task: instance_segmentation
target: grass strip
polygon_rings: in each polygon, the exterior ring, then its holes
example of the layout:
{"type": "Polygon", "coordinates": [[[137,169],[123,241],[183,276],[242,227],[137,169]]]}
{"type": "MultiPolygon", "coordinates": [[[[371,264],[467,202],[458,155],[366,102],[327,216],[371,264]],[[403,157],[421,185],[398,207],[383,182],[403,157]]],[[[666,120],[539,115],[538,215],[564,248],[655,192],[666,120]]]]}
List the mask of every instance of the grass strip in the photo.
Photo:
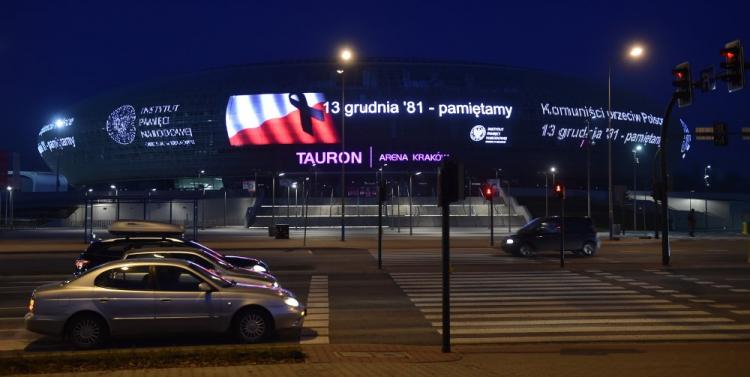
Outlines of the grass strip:
{"type": "Polygon", "coordinates": [[[69,373],[108,370],[166,368],[183,368],[256,364],[291,363],[303,362],[306,356],[299,347],[269,347],[247,346],[232,346],[230,347],[195,347],[160,349],[143,349],[64,352],[34,353],[15,352],[0,354],[0,375],[55,373],[69,373]]]}

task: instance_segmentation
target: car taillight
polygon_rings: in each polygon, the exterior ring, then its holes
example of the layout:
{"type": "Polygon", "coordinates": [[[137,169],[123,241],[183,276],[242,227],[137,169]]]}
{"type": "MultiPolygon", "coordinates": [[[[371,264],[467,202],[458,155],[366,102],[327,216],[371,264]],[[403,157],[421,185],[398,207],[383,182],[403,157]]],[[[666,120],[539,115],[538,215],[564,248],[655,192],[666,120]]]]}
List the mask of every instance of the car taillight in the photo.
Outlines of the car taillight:
{"type": "Polygon", "coordinates": [[[33,297],[30,300],[28,307],[29,312],[33,313],[35,304],[35,301],[33,297]]]}
{"type": "Polygon", "coordinates": [[[75,265],[76,269],[81,270],[83,270],[90,262],[90,261],[83,259],[78,259],[76,260],[75,261],[75,265]]]}

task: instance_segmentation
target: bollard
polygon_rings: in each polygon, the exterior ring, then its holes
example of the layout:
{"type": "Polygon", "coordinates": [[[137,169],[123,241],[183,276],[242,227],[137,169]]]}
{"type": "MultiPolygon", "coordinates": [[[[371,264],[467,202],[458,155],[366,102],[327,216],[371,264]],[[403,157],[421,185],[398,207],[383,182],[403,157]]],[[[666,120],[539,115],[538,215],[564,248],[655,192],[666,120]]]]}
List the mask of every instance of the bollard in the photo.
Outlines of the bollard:
{"type": "Polygon", "coordinates": [[[742,234],[747,236],[748,234],[748,223],[747,221],[743,221],[742,224],[742,234]]]}

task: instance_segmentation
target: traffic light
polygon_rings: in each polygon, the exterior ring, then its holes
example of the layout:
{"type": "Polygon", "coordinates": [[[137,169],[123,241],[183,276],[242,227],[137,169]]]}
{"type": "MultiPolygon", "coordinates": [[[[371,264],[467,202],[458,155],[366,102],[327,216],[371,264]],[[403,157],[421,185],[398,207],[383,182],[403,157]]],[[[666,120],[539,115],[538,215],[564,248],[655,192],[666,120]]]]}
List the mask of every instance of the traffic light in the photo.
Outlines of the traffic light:
{"type": "Polygon", "coordinates": [[[720,50],[720,54],[724,58],[724,62],[721,63],[721,67],[725,69],[722,75],[722,79],[727,82],[727,86],[730,93],[739,90],[743,88],[745,79],[744,74],[744,53],[739,39],[725,44],[724,48],[720,50]]]}
{"type": "Polygon", "coordinates": [[[491,184],[487,183],[485,183],[481,185],[481,189],[482,195],[483,196],[485,200],[492,200],[492,199],[494,195],[494,190],[491,184]]]}
{"type": "Polygon", "coordinates": [[[564,199],[565,193],[565,189],[564,185],[560,183],[556,183],[553,188],[554,194],[557,197],[561,199],[564,199]]]}
{"type": "Polygon", "coordinates": [[[464,199],[464,165],[450,158],[443,161],[438,171],[438,187],[437,191],[438,201],[438,206],[440,206],[462,200],[464,199]]]}
{"type": "Polygon", "coordinates": [[[692,84],[690,70],[690,66],[688,62],[683,62],[685,63],[678,64],[672,71],[674,78],[673,85],[675,88],[675,95],[677,98],[679,107],[685,107],[692,104],[692,98],[693,94],[692,89],[692,84]]]}
{"type": "Polygon", "coordinates": [[[713,126],[713,138],[715,146],[728,146],[728,129],[726,123],[715,123],[713,126]]]}

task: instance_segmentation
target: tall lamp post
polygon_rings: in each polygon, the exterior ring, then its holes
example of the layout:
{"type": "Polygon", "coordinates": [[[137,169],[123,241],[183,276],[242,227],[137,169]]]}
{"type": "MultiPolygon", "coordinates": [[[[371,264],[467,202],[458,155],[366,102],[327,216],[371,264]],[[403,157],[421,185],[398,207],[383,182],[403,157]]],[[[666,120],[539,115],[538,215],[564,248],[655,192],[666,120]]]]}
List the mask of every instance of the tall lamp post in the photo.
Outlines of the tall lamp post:
{"type": "MultiPolygon", "coordinates": [[[[607,133],[608,149],[608,210],[609,238],[610,240],[614,239],[613,226],[614,222],[613,201],[613,184],[612,179],[613,175],[612,168],[612,118],[611,114],[612,108],[611,82],[612,74],[612,62],[608,66],[608,111],[607,115],[608,121],[607,133]]],[[[628,53],[628,57],[632,60],[640,59],[644,53],[644,48],[640,45],[636,44],[631,47],[628,53]]]]}
{"type": "Polygon", "coordinates": [[[409,232],[410,235],[413,235],[413,215],[412,210],[413,202],[412,204],[413,188],[413,177],[421,175],[422,173],[423,172],[419,171],[409,175],[409,223],[410,227],[409,232]]]}
{"type": "Polygon", "coordinates": [[[6,188],[9,194],[8,203],[6,206],[6,224],[10,225],[10,228],[13,229],[14,227],[14,221],[13,194],[13,187],[11,186],[7,186],[6,188]],[[10,219],[8,222],[8,218],[10,219]],[[9,218],[8,216],[9,213],[9,218]]]}
{"type": "Polygon", "coordinates": [[[112,184],[109,188],[115,191],[116,211],[116,216],[115,214],[116,220],[119,220],[119,210],[120,208],[118,194],[118,190],[116,185],[112,184]]]}
{"type": "Polygon", "coordinates": [[[277,175],[278,177],[282,177],[286,174],[283,172],[280,173],[274,173],[272,176],[272,226],[276,227],[275,226],[276,224],[275,217],[275,192],[277,175]]]}
{"type": "MultiPolygon", "coordinates": [[[[549,192],[548,187],[545,187],[545,216],[549,216],[548,196],[549,192]]],[[[551,183],[554,187],[555,181],[556,167],[552,166],[553,167],[550,167],[549,171],[552,175],[552,179],[551,183]]],[[[547,176],[545,171],[545,186],[547,186],[547,176]]]]}
{"type": "MultiPolygon", "coordinates": [[[[344,112],[345,104],[345,73],[344,66],[347,66],[353,60],[353,54],[350,48],[344,48],[340,51],[339,58],[342,67],[336,71],[341,75],[342,80],[341,113],[341,145],[342,153],[345,153],[345,110],[344,112]]],[[[346,195],[345,172],[345,164],[341,163],[341,241],[345,241],[345,199],[346,195]]]]}
{"type": "MultiPolygon", "coordinates": [[[[633,150],[633,211],[633,230],[636,231],[637,229],[637,190],[636,186],[637,180],[637,168],[639,164],[638,154],[642,149],[642,145],[637,145],[633,150]]],[[[645,230],[645,223],[644,228],[645,230]]]]}

